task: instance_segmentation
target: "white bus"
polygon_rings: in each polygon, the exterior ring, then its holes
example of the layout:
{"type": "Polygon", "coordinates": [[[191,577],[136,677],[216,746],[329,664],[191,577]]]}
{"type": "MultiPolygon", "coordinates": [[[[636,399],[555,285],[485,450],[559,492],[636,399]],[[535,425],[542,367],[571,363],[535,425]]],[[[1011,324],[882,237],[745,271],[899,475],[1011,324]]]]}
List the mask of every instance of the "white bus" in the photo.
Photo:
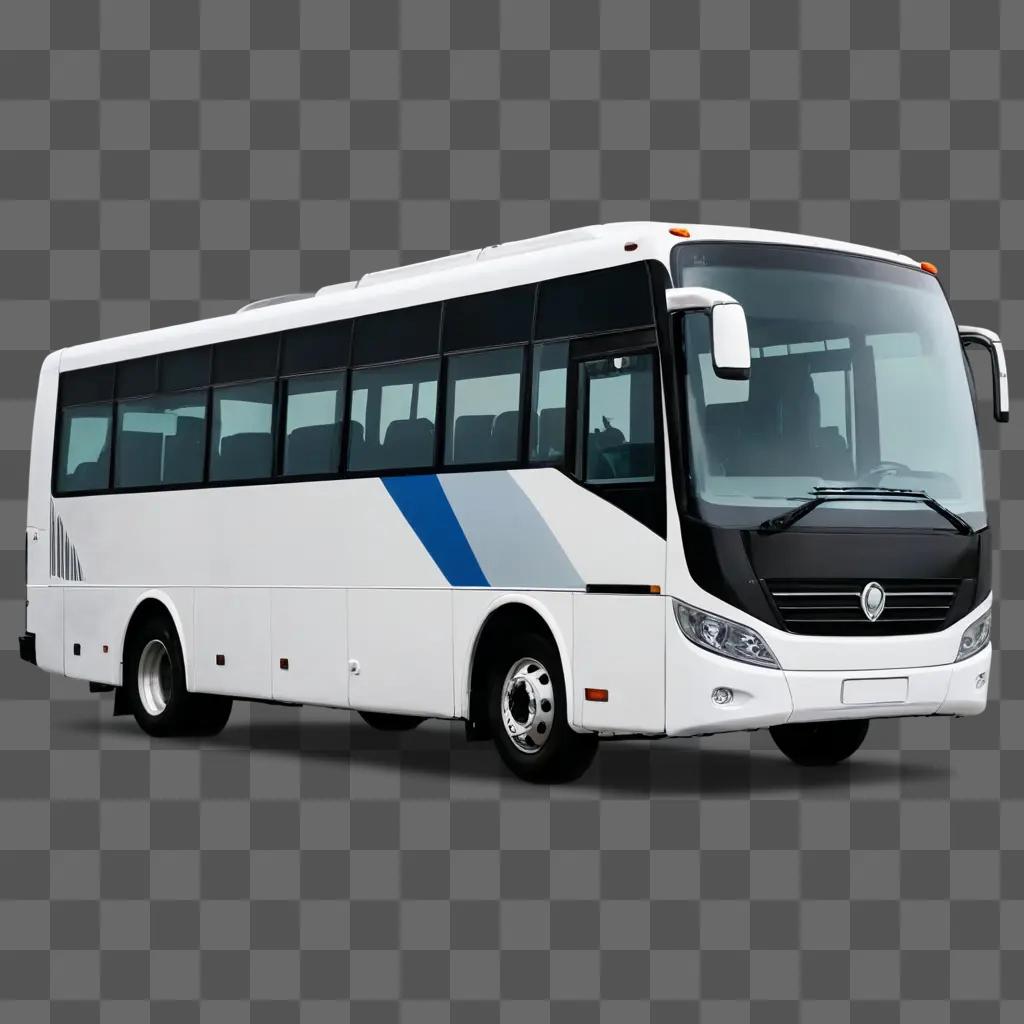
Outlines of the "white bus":
{"type": "Polygon", "coordinates": [[[20,654],[45,670],[88,681],[153,736],[217,733],[236,699],[354,709],[374,728],[408,730],[427,718],[464,719],[469,739],[492,738],[509,769],[529,781],[570,780],[587,769],[600,737],[698,735],[768,727],[781,751],[800,764],[834,764],[857,750],[873,717],[978,714],[986,704],[991,655],[991,557],[968,345],[983,346],[992,361],[996,418],[1009,415],[1001,343],[985,329],[957,328],[934,267],[896,254],[823,239],[739,228],[629,223],[577,229],[363,276],[359,281],[257,303],[234,314],[54,351],[43,362],[34,417],[26,531],[27,621],[20,654]]]}

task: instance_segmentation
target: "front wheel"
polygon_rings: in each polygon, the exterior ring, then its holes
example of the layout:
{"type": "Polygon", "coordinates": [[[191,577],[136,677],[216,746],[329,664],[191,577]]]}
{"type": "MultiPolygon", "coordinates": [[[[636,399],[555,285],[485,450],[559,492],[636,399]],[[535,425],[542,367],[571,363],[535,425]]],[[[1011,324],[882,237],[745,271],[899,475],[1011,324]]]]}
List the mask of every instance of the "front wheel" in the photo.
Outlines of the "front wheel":
{"type": "Polygon", "coordinates": [[[488,672],[488,714],[491,733],[500,756],[510,770],[524,780],[536,783],[554,783],[571,781],[581,776],[591,764],[597,749],[597,735],[576,733],[569,727],[560,657],[553,643],[545,637],[533,633],[523,635],[505,646],[500,655],[492,659],[488,672]]]}
{"type": "Polygon", "coordinates": [[[769,731],[779,750],[795,763],[802,766],[828,766],[837,764],[847,759],[860,748],[868,732],[869,720],[863,719],[788,724],[771,727],[769,731]]]}

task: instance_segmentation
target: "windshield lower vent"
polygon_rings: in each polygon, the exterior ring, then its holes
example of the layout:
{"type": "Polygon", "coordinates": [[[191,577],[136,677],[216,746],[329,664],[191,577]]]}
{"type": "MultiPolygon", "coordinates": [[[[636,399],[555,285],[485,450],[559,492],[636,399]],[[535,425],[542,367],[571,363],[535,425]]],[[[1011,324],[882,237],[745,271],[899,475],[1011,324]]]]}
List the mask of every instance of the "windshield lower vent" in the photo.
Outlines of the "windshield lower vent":
{"type": "Polygon", "coordinates": [[[816,581],[800,580],[764,580],[783,625],[791,632],[818,635],[867,636],[901,635],[934,632],[946,627],[961,582],[954,580],[877,580],[885,592],[884,608],[873,622],[863,610],[861,596],[869,579],[816,581]]]}

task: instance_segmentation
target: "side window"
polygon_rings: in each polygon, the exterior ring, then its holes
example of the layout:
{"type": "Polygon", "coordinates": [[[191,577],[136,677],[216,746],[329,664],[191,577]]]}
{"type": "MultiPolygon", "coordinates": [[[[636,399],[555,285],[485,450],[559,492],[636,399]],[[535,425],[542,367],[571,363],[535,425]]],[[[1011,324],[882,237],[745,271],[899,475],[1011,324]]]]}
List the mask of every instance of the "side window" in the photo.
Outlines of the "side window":
{"type": "Polygon", "coordinates": [[[341,427],[344,401],[345,374],[341,371],[290,378],[285,381],[286,410],[283,473],[289,475],[336,473],[339,467],[341,427]]]}
{"type": "Polygon", "coordinates": [[[255,383],[217,387],[213,393],[213,414],[209,480],[213,481],[266,479],[271,476],[273,461],[272,428],[273,417],[274,381],[264,381],[255,383]]]}
{"type": "Polygon", "coordinates": [[[352,375],[352,408],[349,431],[348,468],[355,471],[422,468],[433,465],[434,423],[436,413],[439,360],[433,359],[390,366],[355,369],[352,375]]]}
{"type": "Polygon", "coordinates": [[[520,343],[530,341],[536,286],[531,284],[524,286],[464,296],[445,302],[443,324],[443,349],[447,352],[520,343]]]}
{"type": "Polygon", "coordinates": [[[517,460],[519,431],[523,349],[515,347],[449,357],[447,365],[447,396],[445,454],[445,465],[511,462],[517,460]]]}
{"type": "Polygon", "coordinates": [[[565,415],[566,407],[568,342],[536,345],[533,352],[532,375],[532,404],[530,422],[529,458],[531,462],[560,462],[564,459],[565,441],[565,415]]]}
{"type": "Polygon", "coordinates": [[[103,489],[109,487],[110,444],[112,420],[112,408],[109,402],[66,408],[62,411],[57,466],[57,489],[61,494],[103,489]]]}
{"type": "Polygon", "coordinates": [[[205,443],[206,393],[202,391],[168,397],[160,396],[121,402],[118,407],[118,428],[115,461],[115,485],[119,487],[140,487],[164,484],[183,484],[200,482],[203,478],[205,443]]]}
{"type": "Polygon", "coordinates": [[[581,417],[579,462],[584,482],[635,482],[652,481],[655,476],[654,366],[652,353],[615,356],[593,360],[580,364],[581,417]]]}
{"type": "Polygon", "coordinates": [[[541,283],[538,301],[536,339],[552,339],[652,325],[654,318],[647,268],[642,262],[627,265],[549,280],[541,283]]]}

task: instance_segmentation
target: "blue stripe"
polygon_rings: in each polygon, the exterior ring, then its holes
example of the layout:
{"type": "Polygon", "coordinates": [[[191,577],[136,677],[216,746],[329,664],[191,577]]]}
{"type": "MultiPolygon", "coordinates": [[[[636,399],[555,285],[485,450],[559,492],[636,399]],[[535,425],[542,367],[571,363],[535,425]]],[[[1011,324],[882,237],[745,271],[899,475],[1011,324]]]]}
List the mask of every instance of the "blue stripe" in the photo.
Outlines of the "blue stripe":
{"type": "Polygon", "coordinates": [[[452,586],[489,586],[488,582],[461,527],[436,475],[412,475],[382,478],[382,482],[403,515],[440,570],[452,586]]]}

